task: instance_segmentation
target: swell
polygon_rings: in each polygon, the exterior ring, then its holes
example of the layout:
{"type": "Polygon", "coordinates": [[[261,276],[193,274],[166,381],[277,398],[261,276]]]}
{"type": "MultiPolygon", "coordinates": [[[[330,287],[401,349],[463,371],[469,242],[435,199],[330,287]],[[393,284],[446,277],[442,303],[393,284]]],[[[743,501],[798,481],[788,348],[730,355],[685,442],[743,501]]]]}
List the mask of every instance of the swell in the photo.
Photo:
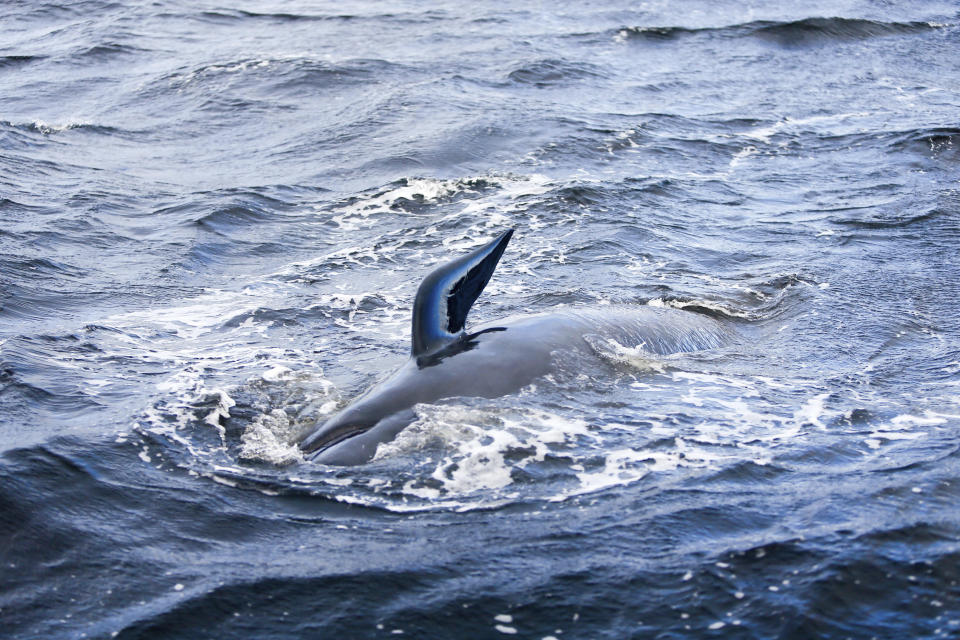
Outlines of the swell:
{"type": "Polygon", "coordinates": [[[829,41],[860,40],[878,37],[931,32],[943,27],[932,22],[887,22],[859,19],[833,17],[831,18],[809,18],[797,21],[784,23],[754,23],[746,27],[751,27],[750,34],[785,45],[795,45],[824,40],[829,41]]]}
{"type": "MultiPolygon", "coordinates": [[[[129,273],[124,273],[125,278],[98,284],[94,283],[95,274],[90,277],[72,276],[73,280],[68,288],[54,278],[49,278],[35,282],[9,282],[0,277],[0,290],[4,294],[0,304],[0,318],[13,319],[54,326],[65,319],[73,320],[79,317],[89,317],[96,309],[102,313],[115,310],[127,304],[144,304],[149,300],[154,302],[159,294],[167,292],[170,288],[151,279],[137,279],[129,273]]],[[[116,268],[122,271],[126,268],[121,262],[116,268]]]]}
{"type": "Polygon", "coordinates": [[[284,218],[284,212],[292,208],[294,204],[253,190],[244,190],[230,189],[215,199],[221,202],[214,211],[202,215],[194,219],[193,223],[203,228],[225,235],[253,224],[278,222],[284,218]],[[222,201],[224,195],[229,195],[226,202],[222,201]]]}
{"type": "Polygon", "coordinates": [[[116,58],[143,53],[150,53],[149,51],[138,47],[126,44],[114,42],[108,42],[90,47],[74,55],[73,59],[84,64],[97,61],[110,61],[116,58]]]}
{"type": "Polygon", "coordinates": [[[507,76],[510,81],[519,84],[524,84],[542,87],[590,77],[600,77],[604,75],[602,71],[594,65],[582,62],[573,62],[556,58],[549,58],[524,64],[511,71],[507,76]]]}
{"type": "Polygon", "coordinates": [[[704,120],[657,114],[645,114],[641,123],[606,146],[614,151],[633,146],[651,146],[656,153],[656,143],[671,144],[700,145],[729,154],[743,153],[743,144],[772,153],[782,153],[784,148],[793,152],[834,152],[856,148],[873,149],[886,154],[911,154],[937,161],[947,161],[946,166],[952,166],[960,156],[960,127],[940,126],[908,128],[877,129],[874,121],[864,125],[866,114],[839,114],[835,116],[792,119],[788,118],[772,121],[704,120]]]}
{"type": "Polygon", "coordinates": [[[936,208],[917,211],[905,211],[881,208],[874,210],[869,210],[859,217],[848,216],[843,218],[832,218],[830,222],[850,228],[868,230],[899,229],[918,226],[923,227],[929,227],[928,223],[934,222],[943,215],[949,215],[949,212],[936,208]]]}
{"type": "Polygon", "coordinates": [[[890,150],[896,152],[904,151],[924,155],[933,158],[941,158],[955,161],[960,159],[960,127],[924,127],[888,134],[887,144],[890,150]]]}
{"type": "Polygon", "coordinates": [[[77,2],[19,2],[15,0],[11,2],[5,2],[2,6],[6,13],[2,18],[10,18],[40,22],[77,19],[90,20],[98,14],[107,14],[125,8],[121,3],[99,0],[81,0],[77,2]],[[21,12],[18,16],[14,10],[22,7],[21,12]]]}
{"type": "Polygon", "coordinates": [[[210,21],[231,21],[258,20],[273,21],[282,23],[293,22],[340,21],[356,20],[358,16],[350,14],[306,14],[282,12],[261,12],[239,9],[204,10],[200,15],[202,19],[210,21]]]}
{"type": "Polygon", "coordinates": [[[192,191],[174,198],[148,211],[130,215],[151,218],[158,217],[164,219],[164,227],[210,223],[215,223],[220,217],[217,212],[222,209],[242,209],[247,212],[240,215],[248,221],[267,220],[303,206],[304,200],[311,200],[328,191],[322,187],[307,185],[282,184],[247,187],[243,188],[233,187],[211,190],[192,191]]]}
{"type": "Polygon", "coordinates": [[[62,124],[54,124],[39,120],[27,123],[15,123],[10,121],[0,120],[0,128],[21,133],[37,133],[47,136],[67,131],[75,130],[106,135],[115,135],[119,133],[130,133],[110,126],[83,122],[69,122],[62,124]]]}
{"type": "Polygon", "coordinates": [[[282,62],[278,71],[276,85],[278,89],[299,90],[306,88],[324,88],[334,86],[376,82],[394,76],[399,76],[405,73],[405,68],[401,65],[381,59],[368,59],[358,58],[336,63],[328,63],[306,59],[282,62]]]}
{"type": "Polygon", "coordinates": [[[75,281],[83,278],[88,275],[88,271],[79,267],[51,258],[33,258],[13,259],[5,256],[0,258],[0,269],[6,278],[30,280],[39,279],[58,281],[75,281]]]}
{"type": "Polygon", "coordinates": [[[254,90],[270,105],[277,107],[277,96],[289,96],[302,99],[304,89],[327,89],[374,83],[407,73],[405,66],[382,59],[356,58],[332,62],[318,60],[308,57],[276,57],[228,59],[192,67],[183,67],[156,79],[145,91],[146,96],[159,96],[188,90],[207,95],[212,99],[252,101],[249,91],[254,90]],[[230,95],[232,90],[243,90],[242,96],[230,95]]]}
{"type": "Polygon", "coordinates": [[[71,296],[63,293],[63,287],[53,283],[48,287],[32,286],[11,282],[5,279],[0,279],[0,290],[3,294],[3,298],[0,302],[0,317],[15,320],[37,321],[49,319],[63,313],[71,306],[68,301],[71,296]]]}
{"type": "Polygon", "coordinates": [[[617,38],[655,43],[674,40],[697,35],[712,35],[724,38],[736,38],[749,37],[770,41],[783,46],[794,46],[832,41],[837,42],[868,39],[872,38],[933,32],[944,28],[949,25],[920,21],[890,22],[838,17],[813,17],[789,22],[767,21],[758,21],[719,27],[692,28],[675,26],[644,26],[624,27],[618,30],[617,38]]]}
{"type": "Polygon", "coordinates": [[[0,69],[13,68],[17,68],[47,59],[47,56],[39,55],[8,55],[6,56],[0,56],[0,69]]]}
{"type": "MultiPolygon", "coordinates": [[[[294,627],[277,637],[375,637],[393,630],[418,637],[491,637],[525,631],[528,637],[542,637],[562,630],[573,637],[621,637],[611,631],[629,626],[644,637],[686,637],[692,624],[717,629],[743,622],[747,637],[932,637],[938,626],[956,613],[951,588],[958,579],[953,536],[944,536],[944,550],[914,556],[912,530],[903,547],[882,540],[877,549],[860,549],[845,556],[830,552],[830,547],[849,539],[844,531],[808,540],[794,538],[753,544],[750,534],[727,552],[691,557],[685,549],[645,548],[645,559],[630,562],[596,553],[587,567],[579,566],[586,533],[552,523],[525,544],[536,545],[555,562],[520,558],[508,569],[491,565],[452,540],[430,554],[428,543],[415,537],[387,550],[368,538],[354,538],[352,549],[360,548],[372,558],[329,557],[327,566],[318,568],[315,560],[277,566],[270,574],[247,579],[218,570],[220,581],[189,571],[177,597],[154,591],[139,602],[128,600],[99,631],[117,630],[122,638],[187,637],[242,637],[250,634],[256,621],[283,620],[282,611],[299,612],[294,627]],[[906,594],[914,594],[910,615],[894,615],[906,594]],[[703,609],[682,615],[676,610],[692,600],[703,600],[703,609]],[[509,579],[521,569],[523,580],[509,579]],[[505,626],[496,626],[508,610],[505,626]],[[376,561],[388,555],[390,563],[376,561]]],[[[733,518],[729,510],[695,509],[684,517],[699,516],[707,534],[715,534],[708,527],[729,525],[733,518]]],[[[636,549],[637,533],[614,523],[607,529],[592,534],[636,549]]],[[[670,517],[647,524],[653,532],[669,528],[670,517]]],[[[921,525],[914,532],[923,538],[932,527],[921,525]]],[[[742,637],[734,632],[707,637],[742,637]]],[[[300,553],[323,553],[313,548],[300,553]]]]}
{"type": "Polygon", "coordinates": [[[445,18],[445,13],[441,10],[426,10],[421,13],[410,12],[361,14],[341,13],[298,13],[279,11],[255,11],[247,9],[210,9],[202,11],[198,15],[199,19],[206,22],[271,22],[283,24],[287,23],[310,22],[349,22],[362,21],[377,24],[384,22],[402,24],[416,24],[435,21],[445,18]]]}
{"type": "Polygon", "coordinates": [[[922,127],[906,129],[872,130],[861,127],[852,132],[822,132],[816,130],[816,125],[798,121],[783,120],[768,127],[768,134],[751,136],[751,140],[755,146],[766,144],[773,146],[799,145],[805,150],[829,151],[855,147],[874,147],[884,152],[894,154],[908,153],[925,156],[931,159],[955,159],[960,153],[960,127],[922,127]]]}
{"type": "Polygon", "coordinates": [[[43,335],[32,337],[23,336],[6,340],[2,346],[0,365],[0,397],[9,403],[11,396],[27,401],[18,411],[30,411],[39,407],[46,408],[62,416],[69,415],[99,405],[91,393],[85,392],[82,368],[76,365],[80,362],[93,364],[103,356],[101,349],[81,335],[70,334],[61,336],[43,335]]]}
{"type": "Polygon", "coordinates": [[[639,153],[656,155],[672,161],[680,158],[701,164],[708,158],[728,162],[730,157],[742,150],[743,144],[736,136],[750,130],[757,124],[755,120],[698,118],[666,113],[651,112],[634,114],[617,114],[618,126],[610,123],[567,117],[558,118],[555,122],[558,138],[532,153],[539,158],[568,157],[577,162],[585,160],[607,164],[614,157],[639,153]]]}
{"type": "Polygon", "coordinates": [[[804,313],[815,284],[809,277],[798,273],[786,273],[775,275],[759,275],[743,274],[730,280],[731,291],[716,291],[709,297],[692,296],[683,292],[665,292],[657,299],[665,306],[702,314],[732,323],[742,330],[752,325],[760,326],[784,320],[804,313]]]}
{"type": "Polygon", "coordinates": [[[504,181],[493,175],[484,177],[470,177],[451,180],[404,178],[393,181],[382,187],[375,188],[334,202],[323,209],[333,212],[347,210],[362,218],[378,213],[382,214],[391,213],[403,214],[408,213],[421,213],[442,205],[451,204],[467,199],[477,198],[497,190],[504,181]]]}
{"type": "Polygon", "coordinates": [[[22,424],[27,424],[36,417],[32,415],[37,409],[47,410],[62,420],[67,420],[91,409],[102,406],[100,403],[79,391],[60,387],[54,388],[47,384],[47,388],[18,380],[13,369],[5,368],[0,373],[0,405],[6,418],[19,418],[22,424]]]}
{"type": "Polygon", "coordinates": [[[359,567],[340,573],[336,573],[337,562],[326,575],[307,576],[299,575],[300,571],[250,580],[234,579],[226,583],[215,584],[210,580],[198,579],[199,584],[184,591],[185,598],[162,598],[148,606],[132,604],[122,616],[127,622],[118,635],[124,638],[243,636],[252,631],[244,620],[234,615],[234,611],[256,612],[256,616],[279,615],[276,609],[297,611],[314,610],[320,614],[299,619],[295,633],[302,636],[355,637],[361,630],[370,631],[373,627],[371,620],[403,609],[404,594],[410,589],[431,590],[444,583],[432,571],[421,569],[408,570],[359,567]],[[357,619],[356,611],[366,611],[364,619],[357,619]],[[261,594],[270,594],[269,598],[263,598],[261,594]]]}

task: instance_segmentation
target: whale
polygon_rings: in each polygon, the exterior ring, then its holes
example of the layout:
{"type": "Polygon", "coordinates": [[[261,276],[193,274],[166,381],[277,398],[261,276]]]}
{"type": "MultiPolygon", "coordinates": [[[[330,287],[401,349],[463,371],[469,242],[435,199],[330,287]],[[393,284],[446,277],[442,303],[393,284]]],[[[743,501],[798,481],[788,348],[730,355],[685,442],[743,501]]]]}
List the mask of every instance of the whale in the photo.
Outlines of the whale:
{"type": "Polygon", "coordinates": [[[467,314],[489,281],[515,230],[509,229],[485,245],[432,271],[420,284],[413,303],[411,357],[394,372],[307,433],[298,444],[306,459],[330,465],[356,465],[368,462],[376,455],[379,445],[390,441],[416,419],[415,405],[462,397],[495,398],[512,394],[555,371],[564,353],[597,357],[596,340],[613,340],[622,345],[641,348],[650,354],[665,355],[716,348],[728,344],[737,334],[718,319],[686,310],[646,305],[573,306],[506,318],[466,330],[467,314]]]}

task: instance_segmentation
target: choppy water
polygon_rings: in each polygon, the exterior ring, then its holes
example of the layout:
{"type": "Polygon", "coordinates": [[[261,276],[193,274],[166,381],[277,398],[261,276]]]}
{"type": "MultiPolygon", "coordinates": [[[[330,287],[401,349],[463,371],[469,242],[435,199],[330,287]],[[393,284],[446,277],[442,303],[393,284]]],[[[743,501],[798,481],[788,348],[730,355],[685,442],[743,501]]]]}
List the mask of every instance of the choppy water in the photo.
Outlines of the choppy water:
{"type": "Polygon", "coordinates": [[[960,267],[960,10],[952,3],[563,3],[260,3],[239,11],[211,2],[6,2],[0,11],[0,635],[15,638],[387,637],[662,638],[957,637],[960,633],[960,267]],[[471,317],[474,323],[557,305],[662,304],[717,316],[743,338],[724,349],[659,358],[633,346],[598,342],[596,360],[559,363],[557,374],[509,397],[419,406],[417,421],[366,467],[330,468],[300,460],[293,438],[405,360],[412,294],[430,268],[512,226],[518,233],[471,317]]]}

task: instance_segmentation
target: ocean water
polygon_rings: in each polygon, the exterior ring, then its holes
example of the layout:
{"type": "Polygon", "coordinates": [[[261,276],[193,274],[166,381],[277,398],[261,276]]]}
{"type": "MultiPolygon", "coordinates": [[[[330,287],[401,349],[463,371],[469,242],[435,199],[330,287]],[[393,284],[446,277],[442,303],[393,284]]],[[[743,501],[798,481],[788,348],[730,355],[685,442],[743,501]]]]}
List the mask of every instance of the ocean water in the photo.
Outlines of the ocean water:
{"type": "Polygon", "coordinates": [[[12,638],[915,638],[960,637],[960,14],[956,3],[826,2],[315,3],[265,0],[233,9],[211,1],[12,2],[0,4],[0,636],[12,638]],[[558,361],[555,373],[503,399],[462,398],[417,407],[417,420],[369,464],[341,469],[304,461],[294,443],[300,435],[406,360],[412,296],[425,273],[513,226],[517,233],[470,319],[474,323],[561,306],[654,305],[712,315],[739,337],[722,349],[657,357],[637,345],[596,341],[596,357],[558,361]]]}

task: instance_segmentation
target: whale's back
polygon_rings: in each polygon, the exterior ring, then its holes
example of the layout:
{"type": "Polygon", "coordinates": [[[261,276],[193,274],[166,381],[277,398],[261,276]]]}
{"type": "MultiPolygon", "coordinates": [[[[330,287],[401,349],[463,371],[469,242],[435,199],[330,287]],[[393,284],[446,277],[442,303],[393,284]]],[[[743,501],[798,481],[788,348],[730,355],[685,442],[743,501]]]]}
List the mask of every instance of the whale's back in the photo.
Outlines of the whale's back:
{"type": "Polygon", "coordinates": [[[513,393],[557,368],[558,362],[597,357],[593,338],[615,341],[625,347],[638,348],[660,355],[716,348],[730,341],[734,333],[714,318],[675,309],[644,306],[606,306],[586,309],[570,308],[542,314],[509,318],[483,326],[465,342],[463,348],[446,356],[425,361],[414,356],[400,369],[329,420],[305,441],[304,449],[329,447],[314,458],[328,464],[355,464],[370,460],[379,443],[392,439],[415,416],[411,410],[417,403],[429,403],[452,397],[499,397],[513,393]],[[346,432],[358,433],[347,440],[337,443],[346,432]]]}
{"type": "Polygon", "coordinates": [[[563,309],[548,313],[508,319],[488,325],[488,327],[502,326],[508,328],[503,337],[515,343],[520,339],[541,343],[547,348],[578,346],[577,341],[594,337],[614,340],[623,346],[633,348],[639,347],[652,354],[663,355],[717,348],[729,343],[738,334],[724,323],[706,315],[671,308],[642,305],[610,305],[600,307],[563,309]]]}

